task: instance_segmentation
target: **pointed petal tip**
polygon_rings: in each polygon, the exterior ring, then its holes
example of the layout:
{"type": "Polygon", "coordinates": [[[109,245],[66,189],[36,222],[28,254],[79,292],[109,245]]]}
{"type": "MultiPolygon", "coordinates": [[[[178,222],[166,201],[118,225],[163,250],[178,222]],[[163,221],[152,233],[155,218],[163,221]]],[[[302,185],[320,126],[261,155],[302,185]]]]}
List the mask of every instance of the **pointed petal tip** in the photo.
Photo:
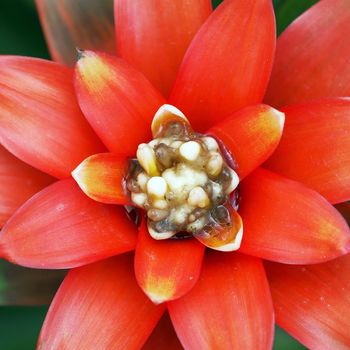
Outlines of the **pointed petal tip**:
{"type": "Polygon", "coordinates": [[[282,112],[274,108],[271,108],[271,113],[274,114],[280,126],[280,129],[283,130],[285,122],[285,113],[282,112]]]}
{"type": "Polygon", "coordinates": [[[76,47],[76,61],[78,61],[84,57],[84,50],[78,47],[76,47]]]}
{"type": "Polygon", "coordinates": [[[243,236],[243,223],[235,238],[232,242],[226,244],[220,247],[211,247],[212,249],[223,252],[230,252],[238,250],[240,248],[243,236]]]}
{"type": "Polygon", "coordinates": [[[116,154],[108,153],[100,153],[92,155],[85,159],[72,171],[71,175],[81,189],[87,196],[96,201],[107,204],[113,204],[126,205],[130,203],[130,199],[124,186],[124,177],[126,173],[127,161],[125,157],[116,154]]]}
{"type": "Polygon", "coordinates": [[[168,301],[173,300],[174,296],[174,287],[173,289],[170,285],[166,288],[161,289],[163,290],[159,290],[159,286],[157,284],[152,286],[150,285],[146,286],[146,288],[142,288],[144,292],[150,300],[156,305],[158,305],[168,301]]]}

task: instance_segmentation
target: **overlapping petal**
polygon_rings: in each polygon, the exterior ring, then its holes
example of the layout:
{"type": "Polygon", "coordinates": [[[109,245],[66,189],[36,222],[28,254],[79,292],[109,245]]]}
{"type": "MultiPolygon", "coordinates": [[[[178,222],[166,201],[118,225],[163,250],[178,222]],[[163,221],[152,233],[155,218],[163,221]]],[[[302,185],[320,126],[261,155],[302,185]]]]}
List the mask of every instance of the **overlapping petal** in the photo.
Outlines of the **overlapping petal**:
{"type": "Polygon", "coordinates": [[[66,179],[55,183],[40,192],[24,204],[8,221],[2,230],[0,236],[0,256],[14,263],[30,267],[43,268],[69,268],[83,265],[133,249],[136,243],[136,227],[126,216],[124,208],[100,204],[90,199],[82,192],[73,179],[66,179]]]}
{"type": "Polygon", "coordinates": [[[84,160],[72,173],[72,175],[84,193],[94,200],[104,203],[125,205],[130,203],[124,184],[128,166],[128,161],[125,156],[109,153],[99,153],[91,156],[84,160]]]}
{"type": "Polygon", "coordinates": [[[350,199],[350,98],[338,98],[321,100],[287,107],[282,110],[286,113],[286,120],[285,129],[280,143],[276,151],[266,165],[271,169],[286,176],[304,183],[317,191],[333,203],[338,203],[350,199]]]}
{"type": "Polygon", "coordinates": [[[5,222],[15,211],[22,204],[33,195],[54,181],[54,179],[24,163],[15,157],[0,145],[0,229],[5,222]]]}
{"type": "Polygon", "coordinates": [[[85,51],[81,55],[76,67],[76,78],[75,82],[78,100],[81,108],[89,122],[110,151],[133,156],[138,144],[147,141],[151,138],[151,121],[155,113],[164,102],[162,97],[142,74],[133,69],[129,64],[119,58],[100,53],[85,51]]]}
{"type": "Polygon", "coordinates": [[[276,148],[282,135],[284,123],[284,115],[273,108],[266,105],[257,105],[244,108],[227,118],[210,129],[209,128],[208,134],[212,135],[221,142],[222,146],[229,150],[228,158],[232,158],[232,163],[237,165],[236,170],[241,179],[264,162],[272,153],[276,148]]]}
{"type": "Polygon", "coordinates": [[[177,334],[183,346],[187,349],[267,349],[272,347],[274,321],[271,297],[263,266],[259,259],[242,255],[237,253],[210,253],[206,257],[200,279],[192,290],[181,299],[168,303],[169,312],[177,334]]]}
{"type": "Polygon", "coordinates": [[[185,52],[195,33],[210,14],[211,10],[211,0],[160,0],[115,0],[115,23],[118,54],[140,71],[166,96],[168,95],[185,52]]]}
{"type": "Polygon", "coordinates": [[[165,313],[159,322],[151,335],[145,344],[142,348],[142,350],[159,350],[163,349],[172,350],[183,350],[181,344],[178,339],[173,327],[168,313],[165,313]]]}
{"type": "Polygon", "coordinates": [[[53,176],[62,178],[70,175],[71,171],[86,157],[97,152],[101,152],[104,148],[91,129],[81,112],[77,103],[72,83],[73,74],[71,70],[58,64],[44,60],[32,58],[9,56],[1,56],[0,61],[0,142],[16,156],[27,163],[53,176]]]}
{"type": "Polygon", "coordinates": [[[341,350],[350,349],[350,337],[349,333],[350,325],[350,297],[349,293],[350,285],[350,254],[332,261],[318,265],[300,266],[292,266],[270,263],[266,265],[274,304],[277,323],[294,337],[310,349],[341,350]]]}
{"type": "Polygon", "coordinates": [[[282,106],[288,104],[305,101],[322,97],[348,96],[350,92],[350,72],[348,59],[350,52],[350,38],[348,34],[350,30],[350,9],[348,0],[323,0],[304,13],[285,30],[277,41],[276,56],[273,70],[265,101],[273,106],[282,106]]]}
{"type": "Polygon", "coordinates": [[[181,66],[173,89],[170,96],[170,102],[184,112],[189,118],[195,130],[203,131],[234,111],[248,105],[261,102],[267,85],[271,70],[275,45],[275,25],[272,4],[270,0],[227,0],[220,5],[200,29],[190,45],[181,66]]]}
{"type": "Polygon", "coordinates": [[[76,61],[77,52],[76,48],[96,50],[100,50],[109,53],[115,53],[114,21],[113,16],[113,0],[36,0],[40,18],[52,57],[55,60],[68,65],[73,66],[76,61]]]}
{"type": "Polygon", "coordinates": [[[155,241],[149,234],[145,222],[143,222],[140,228],[135,257],[135,272],[137,280],[143,290],[154,303],[161,303],[165,301],[176,299],[187,293],[195,284],[199,278],[204,251],[204,246],[194,239],[182,240],[173,240],[155,241]]]}
{"type": "Polygon", "coordinates": [[[242,182],[241,191],[242,200],[239,208],[244,224],[244,235],[241,247],[241,252],[284,263],[301,264],[310,264],[330,260],[347,253],[350,249],[350,231],[347,224],[338,211],[316,192],[299,183],[263,169],[258,169],[242,182]]]}
{"type": "Polygon", "coordinates": [[[128,255],[121,256],[70,271],[57,293],[48,313],[39,339],[38,348],[43,349],[125,349],[136,350],[140,349],[165,311],[163,306],[156,307],[142,292],[138,286],[133,275],[132,258],[128,255]]]}

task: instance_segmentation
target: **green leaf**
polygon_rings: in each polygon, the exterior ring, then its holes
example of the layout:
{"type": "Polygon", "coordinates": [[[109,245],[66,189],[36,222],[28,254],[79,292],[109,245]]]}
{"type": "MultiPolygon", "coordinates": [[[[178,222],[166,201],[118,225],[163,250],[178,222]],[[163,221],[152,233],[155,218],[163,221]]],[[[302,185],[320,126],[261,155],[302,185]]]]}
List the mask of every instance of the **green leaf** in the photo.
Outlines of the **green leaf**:
{"type": "Polygon", "coordinates": [[[54,271],[44,270],[28,269],[23,267],[17,266],[4,261],[0,261],[0,305],[42,305],[49,304],[63,279],[66,273],[65,271],[61,270],[52,270],[54,271]]]}
{"type": "Polygon", "coordinates": [[[274,5],[276,18],[277,32],[278,35],[293,21],[300,15],[319,0],[273,0],[274,5]]]}
{"type": "Polygon", "coordinates": [[[0,349],[5,350],[34,350],[36,346],[37,338],[47,310],[47,307],[0,307],[0,349]]]}
{"type": "Polygon", "coordinates": [[[288,334],[286,332],[276,325],[275,334],[275,339],[274,343],[273,350],[302,350],[306,349],[306,348],[288,334]]]}
{"type": "Polygon", "coordinates": [[[46,58],[50,58],[48,51],[43,35],[34,3],[34,0],[30,1],[26,0],[18,0],[14,1],[1,1],[0,20],[0,54],[10,54],[32,56],[46,58]]]}

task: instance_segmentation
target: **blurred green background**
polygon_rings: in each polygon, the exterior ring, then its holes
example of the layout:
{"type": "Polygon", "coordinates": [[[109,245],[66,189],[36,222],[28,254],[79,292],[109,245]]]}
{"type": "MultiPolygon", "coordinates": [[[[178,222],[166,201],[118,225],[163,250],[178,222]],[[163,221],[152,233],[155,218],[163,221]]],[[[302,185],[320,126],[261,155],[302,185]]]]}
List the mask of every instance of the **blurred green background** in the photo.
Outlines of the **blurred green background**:
{"type": "MultiPolygon", "coordinates": [[[[58,283],[62,277],[62,274],[51,273],[22,269],[17,269],[0,261],[0,350],[30,350],[35,349],[36,340],[48,308],[45,304],[51,299],[53,290],[57,288],[58,283]],[[42,306],[27,306],[39,304],[42,306]]],[[[49,58],[49,55],[40,26],[33,0],[0,0],[0,54],[13,54],[49,58]]],[[[274,0],[278,35],[300,14],[316,2],[318,0],[274,0]]],[[[305,348],[277,327],[276,332],[274,350],[296,350],[305,348]]],[[[213,0],[214,7],[219,4],[221,0],[213,0]]]]}

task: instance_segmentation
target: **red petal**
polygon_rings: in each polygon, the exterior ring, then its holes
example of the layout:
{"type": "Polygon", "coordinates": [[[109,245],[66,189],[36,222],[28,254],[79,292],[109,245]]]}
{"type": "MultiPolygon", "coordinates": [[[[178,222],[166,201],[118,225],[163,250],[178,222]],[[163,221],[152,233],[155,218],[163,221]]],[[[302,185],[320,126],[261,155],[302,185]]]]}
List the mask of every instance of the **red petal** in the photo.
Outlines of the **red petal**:
{"type": "Polygon", "coordinates": [[[71,70],[55,63],[39,59],[10,56],[1,56],[0,61],[0,140],[2,144],[20,159],[41,170],[57,177],[64,177],[69,176],[71,171],[85,158],[91,154],[102,151],[103,147],[89,126],[78,107],[72,85],[72,74],[71,70]]]}
{"type": "Polygon", "coordinates": [[[267,164],[269,168],[286,176],[304,183],[319,192],[333,203],[341,202],[350,199],[350,98],[339,98],[307,103],[288,107],[283,110],[287,114],[285,129],[281,141],[276,151],[267,164]]]}
{"type": "Polygon", "coordinates": [[[275,45],[275,23],[271,1],[267,0],[233,0],[225,2],[217,8],[206,23],[201,27],[190,46],[182,64],[170,97],[170,102],[184,112],[189,118],[195,130],[203,131],[234,111],[248,105],[261,102],[267,85],[271,70],[275,45]]]}
{"type": "Polygon", "coordinates": [[[170,319],[168,313],[165,313],[150,337],[142,348],[142,350],[159,350],[163,349],[172,350],[184,350],[180,343],[175,332],[170,319]]]}
{"type": "Polygon", "coordinates": [[[12,262],[29,267],[46,268],[70,268],[86,264],[133,249],[136,242],[136,229],[133,223],[127,219],[124,209],[118,207],[104,205],[91,200],[79,189],[73,179],[68,179],[57,182],[43,190],[24,204],[11,218],[4,227],[0,235],[0,255],[12,262]]]}
{"type": "Polygon", "coordinates": [[[294,264],[308,264],[326,261],[347,253],[350,249],[350,230],[345,221],[335,208],[316,192],[299,183],[262,169],[258,169],[243,181],[240,194],[242,199],[240,204],[239,211],[243,220],[244,232],[241,249],[245,253],[261,257],[265,259],[294,264]]]}
{"type": "Polygon", "coordinates": [[[138,283],[143,290],[154,303],[160,303],[178,298],[187,293],[195,284],[199,277],[205,247],[194,239],[182,240],[167,240],[159,241],[152,239],[148,232],[145,220],[144,221],[140,228],[135,257],[135,272],[138,283]]]}
{"type": "Polygon", "coordinates": [[[123,156],[110,153],[101,153],[89,157],[82,162],[72,173],[72,175],[84,193],[94,200],[104,203],[111,204],[119,204],[124,205],[130,202],[128,197],[124,188],[124,179],[128,166],[127,159],[123,156]]]}
{"type": "Polygon", "coordinates": [[[321,349],[338,350],[350,348],[350,296],[349,292],[350,288],[350,254],[338,259],[323,264],[308,266],[292,266],[268,263],[267,268],[275,310],[277,323],[294,337],[310,349],[321,349]]]}
{"type": "Polygon", "coordinates": [[[185,52],[194,35],[202,24],[212,11],[210,0],[164,0],[160,1],[156,0],[115,0],[115,13],[116,33],[118,52],[121,56],[138,69],[166,96],[168,95],[185,52]]]}
{"type": "Polygon", "coordinates": [[[282,135],[284,122],[284,114],[266,105],[257,105],[255,106],[247,107],[235,113],[217,125],[208,130],[208,134],[212,135],[219,140],[229,151],[238,167],[236,170],[241,179],[264,162],[272,153],[276,148],[282,135]]]}
{"type": "Polygon", "coordinates": [[[46,175],[22,162],[2,147],[0,145],[0,229],[5,222],[14,212],[15,210],[34,194],[54,181],[50,176],[46,175]]]}
{"type": "Polygon", "coordinates": [[[169,312],[179,339],[186,349],[268,349],[272,347],[274,324],[272,302],[264,270],[260,260],[235,253],[216,253],[207,255],[200,280],[189,294],[178,300],[169,303],[169,312]]]}
{"type": "Polygon", "coordinates": [[[107,147],[113,152],[134,155],[138,144],[151,139],[151,122],[155,113],[164,102],[161,96],[144,77],[121,59],[101,53],[88,52],[84,51],[76,67],[76,88],[80,106],[90,123],[107,147]]]}
{"type": "Polygon", "coordinates": [[[38,345],[38,349],[121,349],[136,350],[140,349],[156,325],[165,309],[161,306],[156,307],[143,295],[134,278],[131,257],[127,255],[122,256],[107,260],[91,265],[73,270],[67,276],[56,295],[47,316],[41,332],[38,345]]]}
{"type": "Polygon", "coordinates": [[[73,66],[76,61],[77,52],[75,48],[99,50],[111,53],[115,52],[114,22],[113,17],[113,0],[97,0],[92,1],[80,0],[36,0],[37,5],[41,21],[52,57],[57,61],[69,65],[73,66]]]}
{"type": "Polygon", "coordinates": [[[350,38],[348,34],[350,30],[350,9],[348,0],[323,0],[311,8],[289,26],[278,39],[277,44],[275,63],[266,97],[266,102],[274,106],[281,106],[292,103],[304,101],[321,97],[346,96],[350,94],[350,72],[348,58],[350,54],[350,38]]]}

